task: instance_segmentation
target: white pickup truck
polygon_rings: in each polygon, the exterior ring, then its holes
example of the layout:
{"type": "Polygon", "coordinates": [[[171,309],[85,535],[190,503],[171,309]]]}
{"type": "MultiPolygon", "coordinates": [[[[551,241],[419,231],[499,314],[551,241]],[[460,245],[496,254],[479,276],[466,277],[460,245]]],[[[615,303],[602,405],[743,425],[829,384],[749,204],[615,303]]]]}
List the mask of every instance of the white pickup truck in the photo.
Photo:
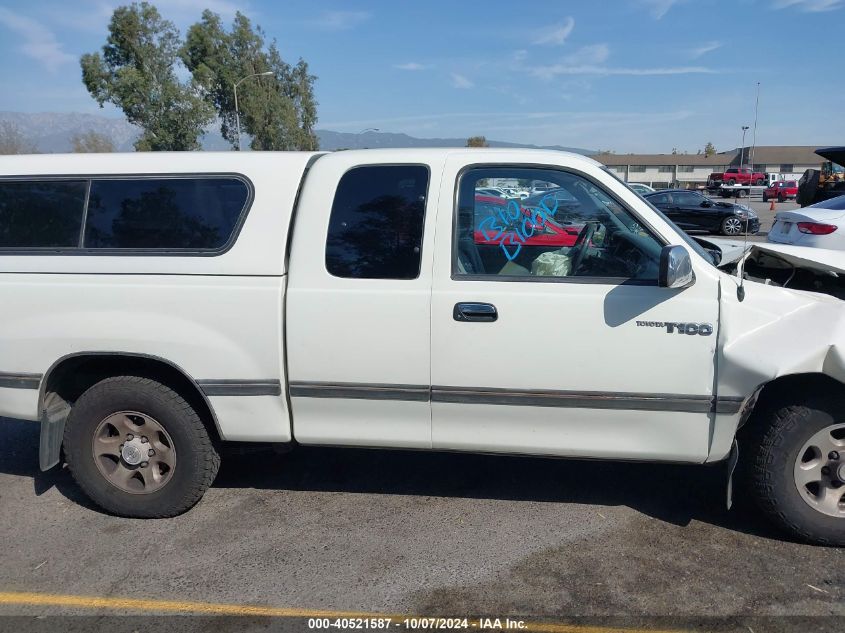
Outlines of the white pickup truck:
{"type": "Polygon", "coordinates": [[[625,460],[736,464],[752,495],[775,522],[805,540],[845,544],[845,369],[841,261],[821,265],[801,259],[801,248],[759,246],[718,268],[718,249],[697,244],[598,163],[581,155],[535,150],[417,149],[300,153],[211,153],[0,157],[0,416],[41,422],[41,469],[65,462],[86,495],[109,512],[130,517],[168,517],[192,508],[215,478],[223,442],[248,442],[448,450],[625,460]],[[547,183],[547,196],[520,201],[477,195],[476,188],[500,178],[547,183]]]}

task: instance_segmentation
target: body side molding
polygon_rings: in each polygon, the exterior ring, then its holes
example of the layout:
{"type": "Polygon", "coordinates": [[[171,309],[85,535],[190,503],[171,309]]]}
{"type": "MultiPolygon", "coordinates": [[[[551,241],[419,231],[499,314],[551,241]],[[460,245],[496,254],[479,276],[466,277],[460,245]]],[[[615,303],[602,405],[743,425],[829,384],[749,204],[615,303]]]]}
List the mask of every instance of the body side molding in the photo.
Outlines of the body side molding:
{"type": "Polygon", "coordinates": [[[715,398],[708,395],[579,391],[523,390],[473,387],[434,386],[369,383],[342,383],[291,381],[289,395],[293,398],[334,398],[417,401],[515,406],[666,411],[737,413],[744,399],[740,397],[715,398]]]}

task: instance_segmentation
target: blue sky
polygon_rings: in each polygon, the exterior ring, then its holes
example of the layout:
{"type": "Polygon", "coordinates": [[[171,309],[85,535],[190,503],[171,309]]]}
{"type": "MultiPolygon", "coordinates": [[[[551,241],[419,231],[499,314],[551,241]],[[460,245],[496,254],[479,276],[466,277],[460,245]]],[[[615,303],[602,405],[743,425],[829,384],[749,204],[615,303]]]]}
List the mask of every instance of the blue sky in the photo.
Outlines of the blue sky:
{"type": "MultiPolygon", "coordinates": [[[[739,146],[742,125],[753,123],[756,81],[762,82],[757,143],[768,145],[845,143],[842,27],[845,23],[845,0],[519,0],[386,2],[277,0],[160,0],[153,3],[183,31],[208,7],[229,19],[239,9],[278,41],[287,60],[305,57],[318,77],[319,128],[355,132],[371,127],[423,137],[462,137],[479,134],[498,140],[634,152],[698,151],[709,140],[721,150],[739,146]]],[[[82,53],[97,51],[105,41],[107,21],[114,7],[126,3],[109,0],[36,1],[0,0],[0,110],[22,111],[101,112],[117,117],[121,112],[108,107],[102,112],[81,85],[78,58],[82,53]]]]}

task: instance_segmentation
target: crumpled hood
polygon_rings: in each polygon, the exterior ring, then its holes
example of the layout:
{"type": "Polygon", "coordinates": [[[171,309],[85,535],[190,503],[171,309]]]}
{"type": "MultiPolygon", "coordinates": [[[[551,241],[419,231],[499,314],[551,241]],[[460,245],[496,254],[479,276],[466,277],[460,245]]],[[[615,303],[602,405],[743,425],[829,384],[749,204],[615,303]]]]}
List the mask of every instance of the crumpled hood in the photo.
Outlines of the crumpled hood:
{"type": "Polygon", "coordinates": [[[742,257],[744,249],[748,249],[747,259],[755,259],[761,253],[770,253],[774,256],[786,261],[795,266],[805,268],[822,273],[840,275],[845,275],[845,251],[841,251],[771,243],[749,242],[733,239],[709,238],[705,240],[719,247],[722,252],[722,258],[719,264],[720,268],[739,261],[742,257]]]}

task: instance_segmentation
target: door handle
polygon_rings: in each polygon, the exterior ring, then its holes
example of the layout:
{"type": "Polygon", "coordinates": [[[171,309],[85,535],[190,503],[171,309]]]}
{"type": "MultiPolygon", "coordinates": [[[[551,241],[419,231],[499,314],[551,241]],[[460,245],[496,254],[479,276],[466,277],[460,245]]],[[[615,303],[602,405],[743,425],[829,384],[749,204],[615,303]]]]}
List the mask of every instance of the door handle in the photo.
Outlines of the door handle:
{"type": "Polygon", "coordinates": [[[494,305],[487,303],[464,302],[455,304],[453,312],[453,317],[455,321],[466,322],[495,322],[498,317],[497,309],[494,305]]]}

